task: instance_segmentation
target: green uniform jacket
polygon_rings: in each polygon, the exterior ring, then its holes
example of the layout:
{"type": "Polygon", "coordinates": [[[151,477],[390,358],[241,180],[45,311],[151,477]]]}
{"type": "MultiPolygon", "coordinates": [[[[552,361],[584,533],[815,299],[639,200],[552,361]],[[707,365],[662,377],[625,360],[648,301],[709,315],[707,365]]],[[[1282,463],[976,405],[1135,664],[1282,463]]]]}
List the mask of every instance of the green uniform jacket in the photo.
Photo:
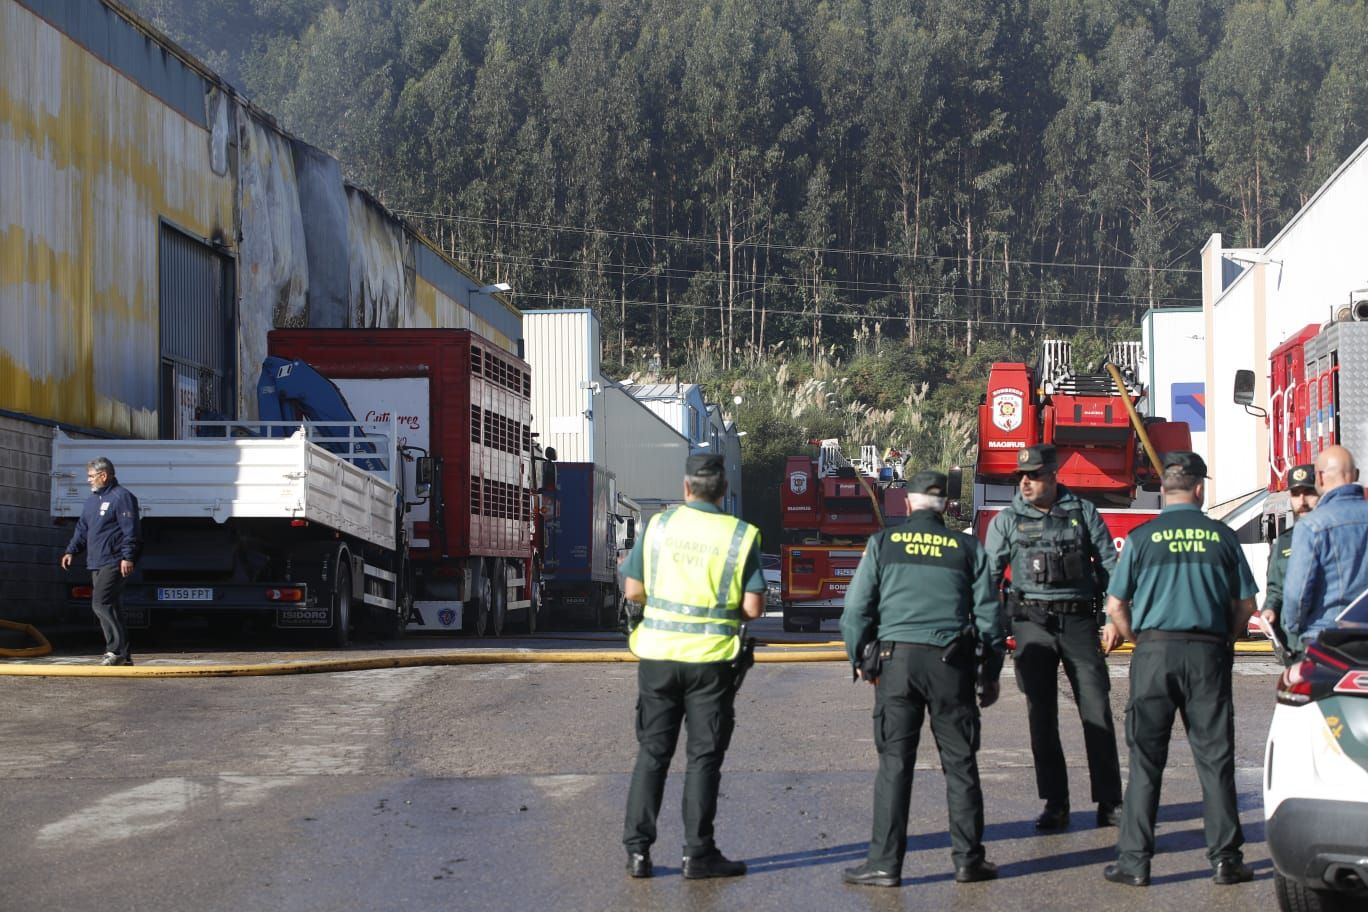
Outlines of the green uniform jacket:
{"type": "Polygon", "coordinates": [[[1009,562],[1012,570],[1011,586],[1029,599],[1044,601],[1076,601],[1094,598],[1105,589],[1109,576],[1118,559],[1112,537],[1094,504],[1078,497],[1062,485],[1058,488],[1056,501],[1048,513],[1043,513],[1025,501],[1018,491],[1010,506],[993,517],[988,528],[985,547],[989,558],[995,590],[1000,588],[1009,562]],[[1033,528],[1045,536],[1074,540],[1084,547],[1090,570],[1081,578],[1067,584],[1040,586],[1034,584],[1026,564],[1027,545],[1033,528]]]}
{"type": "Polygon", "coordinates": [[[856,665],[862,645],[873,640],[947,646],[971,624],[977,628],[985,649],[985,679],[995,682],[1002,666],[1005,639],[997,594],[992,585],[988,562],[983,548],[972,535],[948,530],[940,514],[927,509],[912,512],[904,524],[871,536],[845,597],[841,628],[850,662],[856,665]]]}
{"type": "Polygon", "coordinates": [[[1289,557],[1291,553],[1293,528],[1290,527],[1275,539],[1271,547],[1266,577],[1266,596],[1263,608],[1277,613],[1281,627],[1283,587],[1289,557]]]}

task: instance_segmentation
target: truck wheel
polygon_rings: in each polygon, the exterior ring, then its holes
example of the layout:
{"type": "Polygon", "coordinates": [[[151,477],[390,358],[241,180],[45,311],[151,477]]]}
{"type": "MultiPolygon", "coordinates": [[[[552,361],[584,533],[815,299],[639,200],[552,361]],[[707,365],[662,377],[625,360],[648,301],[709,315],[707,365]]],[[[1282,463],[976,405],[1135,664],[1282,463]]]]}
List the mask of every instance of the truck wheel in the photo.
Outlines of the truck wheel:
{"type": "Polygon", "coordinates": [[[349,642],[352,607],[352,585],[350,568],[340,559],[333,591],[333,626],[328,637],[332,645],[339,648],[347,646],[349,642]]]}
{"type": "Polygon", "coordinates": [[[539,617],[542,607],[542,591],[541,566],[539,561],[533,560],[531,578],[527,590],[528,601],[526,631],[528,635],[533,635],[537,632],[539,617]]]}
{"type": "Polygon", "coordinates": [[[492,632],[495,637],[503,636],[507,618],[507,604],[508,600],[507,581],[507,574],[504,568],[504,561],[496,559],[490,562],[489,576],[492,581],[490,594],[491,598],[491,605],[490,609],[492,632]]]}
{"type": "Polygon", "coordinates": [[[465,604],[465,616],[462,621],[466,632],[477,637],[484,637],[488,631],[491,601],[490,581],[488,575],[482,568],[474,584],[473,598],[465,604]]]}

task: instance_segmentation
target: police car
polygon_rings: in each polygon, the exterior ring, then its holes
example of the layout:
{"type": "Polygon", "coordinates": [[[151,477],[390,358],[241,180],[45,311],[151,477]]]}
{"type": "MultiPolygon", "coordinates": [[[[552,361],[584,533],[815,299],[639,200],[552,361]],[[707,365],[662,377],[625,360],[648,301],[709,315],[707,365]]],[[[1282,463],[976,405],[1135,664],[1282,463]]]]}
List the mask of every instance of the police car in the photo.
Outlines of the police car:
{"type": "Polygon", "coordinates": [[[1281,909],[1291,912],[1368,908],[1368,598],[1361,597],[1307,648],[1301,661],[1285,670],[1278,684],[1277,701],[1266,746],[1264,774],[1264,799],[1267,843],[1274,863],[1276,891],[1281,909]]]}

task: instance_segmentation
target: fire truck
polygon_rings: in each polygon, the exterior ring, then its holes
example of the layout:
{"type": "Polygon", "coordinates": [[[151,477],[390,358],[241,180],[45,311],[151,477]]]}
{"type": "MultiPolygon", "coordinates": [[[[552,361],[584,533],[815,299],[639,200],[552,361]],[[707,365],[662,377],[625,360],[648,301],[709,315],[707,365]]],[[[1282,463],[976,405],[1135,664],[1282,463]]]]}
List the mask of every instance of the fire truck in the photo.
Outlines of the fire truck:
{"type": "Polygon", "coordinates": [[[781,546],[781,597],[785,632],[817,630],[823,620],[841,617],[845,592],[862,556],[867,537],[906,516],[902,455],[891,449],[881,456],[875,445],[862,445],[859,459],[853,462],[844,456],[836,439],[810,441],[819,448],[817,455],[789,456],[781,491],[781,528],[794,540],[781,546]]]}
{"type": "MultiPolygon", "coordinates": [[[[1271,541],[1290,524],[1290,508],[1287,492],[1287,472],[1296,465],[1312,463],[1323,449],[1340,444],[1356,454],[1368,453],[1368,423],[1360,397],[1368,392],[1368,301],[1360,301],[1337,320],[1324,324],[1308,324],[1276,347],[1270,355],[1268,428],[1270,442],[1268,496],[1263,507],[1263,538],[1271,541]]],[[[1254,372],[1245,370],[1237,373],[1235,402],[1250,407],[1254,397],[1254,372]]]]}
{"type": "Polygon", "coordinates": [[[978,416],[979,449],[973,475],[971,523],[974,533],[982,540],[993,517],[1010,503],[1017,490],[1016,463],[1020,449],[1039,444],[1052,444],[1057,450],[1059,482],[1097,506],[1118,550],[1131,530],[1157,515],[1160,509],[1158,458],[1164,451],[1192,449],[1188,423],[1141,416],[1138,406],[1146,399],[1146,391],[1136,378],[1140,375],[1141,342],[1113,343],[1105,362],[1091,371],[1075,371],[1070,341],[1046,340],[1038,365],[1010,362],[993,363],[978,416]]]}

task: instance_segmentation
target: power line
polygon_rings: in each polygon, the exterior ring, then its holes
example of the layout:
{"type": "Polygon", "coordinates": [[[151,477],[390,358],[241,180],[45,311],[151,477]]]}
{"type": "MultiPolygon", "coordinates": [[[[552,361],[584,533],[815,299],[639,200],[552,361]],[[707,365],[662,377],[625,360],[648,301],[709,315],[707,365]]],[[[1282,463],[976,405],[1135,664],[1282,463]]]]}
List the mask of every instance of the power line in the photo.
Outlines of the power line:
{"type": "MultiPolygon", "coordinates": [[[[671,243],[715,246],[716,240],[709,238],[679,236],[531,222],[399,209],[394,212],[402,216],[479,225],[491,225],[497,228],[520,229],[593,235],[638,240],[662,241],[671,243]]],[[[913,254],[888,251],[776,244],[761,242],[742,242],[737,246],[772,251],[813,253],[881,258],[945,261],[953,258],[937,254],[913,254]]],[[[1118,271],[1145,271],[1199,274],[1201,269],[1173,267],[1154,267],[1007,259],[992,259],[996,263],[1003,263],[1009,266],[1118,271]]]]}
{"type": "MultiPolygon", "coordinates": [[[[586,306],[594,304],[620,306],[710,311],[722,312],[726,308],[717,304],[668,303],[656,301],[614,299],[544,293],[522,293],[514,291],[505,294],[514,298],[542,299],[561,306],[572,305],[586,306]]],[[[1073,329],[1116,330],[1116,325],[1097,323],[1077,323],[1021,321],[923,316],[909,318],[917,324],[955,324],[972,323],[978,326],[1073,329]]],[[[876,314],[864,312],[811,311],[761,307],[766,317],[775,315],[830,319],[848,319],[906,323],[910,321],[907,315],[876,314]]]]}
{"type": "MultiPolygon", "coordinates": [[[[846,292],[894,295],[908,292],[973,301],[990,297],[1027,304],[1055,304],[1074,306],[1093,302],[1136,306],[1136,299],[1129,295],[1057,291],[1029,291],[1022,289],[1007,292],[986,288],[956,288],[930,284],[905,284],[849,280],[825,280],[820,283],[823,288],[846,292]]],[[[551,271],[575,273],[598,273],[630,280],[654,278],[688,281],[711,271],[703,269],[665,269],[608,263],[458,249],[454,251],[470,259],[484,259],[551,271]]],[[[808,287],[808,280],[782,274],[766,273],[761,283],[753,286],[747,279],[740,294],[749,297],[773,290],[790,291],[808,287]]],[[[1201,298],[1166,295],[1164,301],[1174,303],[1200,302],[1201,298]]],[[[715,285],[726,281],[726,274],[716,274],[715,285]]]]}

